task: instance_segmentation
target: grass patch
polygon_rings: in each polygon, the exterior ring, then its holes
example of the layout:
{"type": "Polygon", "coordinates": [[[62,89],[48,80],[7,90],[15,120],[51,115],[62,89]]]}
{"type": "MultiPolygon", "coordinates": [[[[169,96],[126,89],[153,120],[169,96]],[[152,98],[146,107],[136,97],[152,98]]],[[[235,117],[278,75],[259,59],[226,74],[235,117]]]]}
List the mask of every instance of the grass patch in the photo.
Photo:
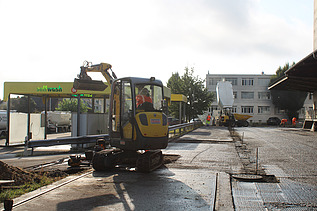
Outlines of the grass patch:
{"type": "Polygon", "coordinates": [[[13,199],[20,196],[24,194],[35,190],[39,188],[50,184],[57,180],[55,179],[57,178],[51,178],[44,175],[41,178],[38,182],[27,183],[17,187],[19,188],[7,189],[4,188],[0,194],[0,203],[3,203],[5,199],[13,199]]]}

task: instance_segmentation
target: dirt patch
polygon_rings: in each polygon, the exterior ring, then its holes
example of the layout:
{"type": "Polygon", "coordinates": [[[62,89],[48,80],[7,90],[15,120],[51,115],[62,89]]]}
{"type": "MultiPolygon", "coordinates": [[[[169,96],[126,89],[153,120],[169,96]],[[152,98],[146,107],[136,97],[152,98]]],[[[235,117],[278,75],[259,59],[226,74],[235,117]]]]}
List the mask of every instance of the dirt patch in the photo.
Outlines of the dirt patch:
{"type": "Polygon", "coordinates": [[[257,170],[256,168],[256,163],[255,158],[254,149],[249,149],[248,145],[244,142],[243,143],[243,139],[234,129],[230,129],[230,134],[233,139],[235,144],[235,148],[237,152],[241,162],[243,164],[245,173],[253,175],[251,174],[265,175],[265,172],[263,168],[259,165],[257,170]]]}
{"type": "Polygon", "coordinates": [[[41,176],[35,173],[26,171],[18,167],[10,166],[7,164],[1,161],[0,162],[0,179],[3,180],[12,180],[16,181],[12,184],[10,185],[18,185],[16,186],[22,185],[26,183],[39,182],[41,177],[41,176]]]}
{"type": "Polygon", "coordinates": [[[69,174],[64,171],[63,171],[59,169],[54,169],[56,170],[51,170],[39,173],[48,177],[55,178],[63,178],[68,176],[69,174]]]}
{"type": "Polygon", "coordinates": [[[164,158],[163,162],[164,164],[168,164],[176,161],[181,157],[180,155],[168,154],[164,154],[164,158]]]}
{"type": "Polygon", "coordinates": [[[39,183],[43,177],[44,176],[51,178],[55,181],[68,176],[69,174],[62,170],[58,169],[51,169],[44,171],[43,170],[39,171],[28,171],[18,167],[12,166],[9,165],[1,161],[0,162],[0,180],[14,180],[15,182],[7,185],[12,186],[20,186],[29,183],[39,183]]]}

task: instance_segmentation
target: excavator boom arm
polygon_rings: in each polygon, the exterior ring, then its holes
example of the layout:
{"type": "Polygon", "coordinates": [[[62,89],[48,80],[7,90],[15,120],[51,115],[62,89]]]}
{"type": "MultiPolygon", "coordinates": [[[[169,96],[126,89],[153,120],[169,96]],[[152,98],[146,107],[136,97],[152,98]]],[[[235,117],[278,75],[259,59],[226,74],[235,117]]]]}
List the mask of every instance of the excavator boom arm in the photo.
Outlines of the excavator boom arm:
{"type": "Polygon", "coordinates": [[[107,80],[108,84],[112,84],[112,80],[117,78],[115,74],[112,70],[112,66],[110,64],[106,63],[99,63],[101,64],[82,66],[81,69],[83,69],[86,73],[89,72],[98,72],[102,73],[102,74],[106,80],[107,80]],[[110,73],[111,70],[111,75],[110,73]]]}
{"type": "Polygon", "coordinates": [[[92,66],[90,62],[85,62],[85,64],[81,67],[81,71],[79,75],[78,74],[78,79],[75,79],[73,87],[76,89],[84,90],[88,90],[103,91],[107,86],[101,81],[95,81],[90,78],[87,73],[90,72],[98,72],[102,73],[102,74],[107,81],[109,85],[111,85],[113,80],[117,78],[115,74],[112,70],[111,67],[112,67],[110,64],[106,63],[102,63],[94,65],[93,64],[92,66]]]}

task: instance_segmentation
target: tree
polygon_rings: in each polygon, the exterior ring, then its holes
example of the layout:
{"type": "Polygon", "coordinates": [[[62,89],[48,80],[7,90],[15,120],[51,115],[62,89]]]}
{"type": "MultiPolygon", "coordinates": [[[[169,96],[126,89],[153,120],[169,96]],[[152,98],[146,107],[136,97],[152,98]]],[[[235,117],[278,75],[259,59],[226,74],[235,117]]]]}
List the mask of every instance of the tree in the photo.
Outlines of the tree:
{"type": "MultiPolygon", "coordinates": [[[[185,67],[185,72],[183,76],[180,76],[178,72],[173,74],[168,81],[167,85],[171,90],[172,94],[182,94],[186,96],[188,101],[185,108],[185,114],[187,119],[195,118],[198,115],[204,114],[202,113],[207,110],[214,98],[212,93],[208,91],[204,84],[205,81],[199,78],[198,76],[194,77],[194,68],[189,69],[188,67],[185,67]]],[[[179,104],[172,104],[169,108],[170,113],[174,116],[180,119],[179,114],[179,104]]]]}
{"type": "MultiPolygon", "coordinates": [[[[286,90],[282,90],[272,89],[271,92],[272,100],[274,105],[278,108],[286,111],[286,113],[289,119],[291,119],[294,117],[298,118],[298,110],[302,108],[305,100],[307,96],[307,92],[300,91],[286,90]]],[[[282,68],[281,66],[277,69],[276,74],[271,77],[270,84],[272,84],[284,76],[284,72],[296,63],[292,62],[294,63],[290,67],[289,63],[287,63],[282,68]]]]}
{"type": "MultiPolygon", "coordinates": [[[[22,96],[24,97],[11,98],[11,101],[10,110],[16,110],[18,112],[28,113],[28,97],[22,96]]],[[[35,101],[31,98],[30,99],[30,106],[29,108],[31,113],[36,112],[36,105],[35,101]]]]}
{"type": "Polygon", "coordinates": [[[276,74],[271,77],[270,82],[271,84],[277,81],[283,77],[284,77],[285,74],[283,73],[286,71],[291,67],[296,64],[295,63],[294,61],[291,66],[289,63],[287,63],[283,66],[285,67],[278,66],[280,67],[276,70],[276,74]]]}
{"type": "Polygon", "coordinates": [[[7,110],[7,103],[1,100],[0,101],[0,110],[7,110]]]}
{"type": "MultiPolygon", "coordinates": [[[[58,111],[66,111],[77,112],[78,99],[64,99],[57,105],[59,106],[55,109],[58,111]]],[[[82,99],[81,98],[80,108],[80,112],[85,113],[89,110],[88,106],[84,103],[82,99]]]]}

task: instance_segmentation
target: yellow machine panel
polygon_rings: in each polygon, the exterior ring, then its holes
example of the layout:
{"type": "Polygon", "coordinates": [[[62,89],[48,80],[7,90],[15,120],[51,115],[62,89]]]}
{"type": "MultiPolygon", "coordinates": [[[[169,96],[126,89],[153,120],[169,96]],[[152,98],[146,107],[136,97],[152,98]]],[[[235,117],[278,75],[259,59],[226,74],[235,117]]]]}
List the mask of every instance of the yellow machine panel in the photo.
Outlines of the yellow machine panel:
{"type": "Polygon", "coordinates": [[[168,126],[166,122],[164,126],[163,120],[163,116],[162,113],[156,112],[149,112],[145,113],[141,112],[143,113],[138,113],[136,116],[136,120],[139,127],[142,135],[145,137],[163,137],[167,135],[168,131],[168,126]]]}

